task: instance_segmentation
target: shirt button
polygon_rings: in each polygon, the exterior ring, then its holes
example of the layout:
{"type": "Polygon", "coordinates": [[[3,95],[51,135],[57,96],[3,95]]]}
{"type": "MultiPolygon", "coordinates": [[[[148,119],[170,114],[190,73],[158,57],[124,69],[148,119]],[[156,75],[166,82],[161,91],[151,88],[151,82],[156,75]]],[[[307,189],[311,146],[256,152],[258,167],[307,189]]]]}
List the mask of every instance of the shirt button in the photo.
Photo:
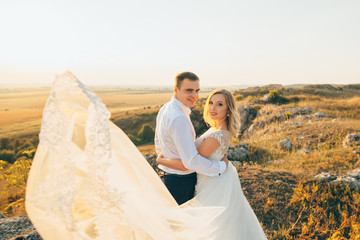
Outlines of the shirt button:
{"type": "Polygon", "coordinates": [[[220,176],[221,174],[222,173],[217,174],[220,176]]]}

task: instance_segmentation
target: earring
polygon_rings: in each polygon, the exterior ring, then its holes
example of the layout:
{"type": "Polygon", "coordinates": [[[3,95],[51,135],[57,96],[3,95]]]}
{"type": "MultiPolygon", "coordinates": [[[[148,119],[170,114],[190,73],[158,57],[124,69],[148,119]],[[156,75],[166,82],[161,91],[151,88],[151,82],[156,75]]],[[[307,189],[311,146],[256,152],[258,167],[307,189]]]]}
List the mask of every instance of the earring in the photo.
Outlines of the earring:
{"type": "Polygon", "coordinates": [[[227,117],[229,117],[229,113],[227,113],[227,117]]]}

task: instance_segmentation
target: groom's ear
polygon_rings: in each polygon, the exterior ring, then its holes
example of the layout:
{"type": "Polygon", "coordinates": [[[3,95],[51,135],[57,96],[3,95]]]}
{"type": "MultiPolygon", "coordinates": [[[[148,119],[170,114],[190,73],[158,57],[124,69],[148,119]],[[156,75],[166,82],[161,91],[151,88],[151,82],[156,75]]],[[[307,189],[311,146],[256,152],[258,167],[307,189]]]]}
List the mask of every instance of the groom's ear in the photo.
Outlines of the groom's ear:
{"type": "Polygon", "coordinates": [[[177,94],[179,90],[176,85],[174,88],[174,93],[176,93],[177,94]]]}

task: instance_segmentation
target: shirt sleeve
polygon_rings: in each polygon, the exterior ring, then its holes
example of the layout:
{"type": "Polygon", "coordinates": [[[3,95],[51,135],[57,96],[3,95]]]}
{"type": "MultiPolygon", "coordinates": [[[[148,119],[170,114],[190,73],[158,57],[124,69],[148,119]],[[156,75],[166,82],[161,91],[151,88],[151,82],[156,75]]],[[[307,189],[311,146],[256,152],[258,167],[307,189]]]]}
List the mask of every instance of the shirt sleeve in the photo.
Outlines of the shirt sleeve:
{"type": "Polygon", "coordinates": [[[155,149],[158,156],[161,151],[159,145],[158,137],[156,131],[155,134],[154,141],[155,145],[155,149]]]}
{"type": "Polygon", "coordinates": [[[226,166],[225,162],[221,161],[213,161],[201,156],[198,152],[196,148],[192,134],[192,127],[190,122],[185,116],[181,116],[174,119],[171,125],[171,134],[180,157],[185,167],[192,170],[196,171],[198,173],[203,174],[209,176],[217,176],[222,174],[226,170],[226,166]]]}

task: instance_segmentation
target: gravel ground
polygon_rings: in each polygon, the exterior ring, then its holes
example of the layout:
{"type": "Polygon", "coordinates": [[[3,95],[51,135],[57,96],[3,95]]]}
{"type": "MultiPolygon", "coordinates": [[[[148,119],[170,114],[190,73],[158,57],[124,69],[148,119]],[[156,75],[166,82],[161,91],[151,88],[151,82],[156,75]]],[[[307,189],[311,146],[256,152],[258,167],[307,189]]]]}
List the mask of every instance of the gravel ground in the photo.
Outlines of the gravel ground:
{"type": "Polygon", "coordinates": [[[35,229],[28,217],[25,215],[18,216],[16,217],[8,218],[1,214],[0,219],[0,239],[3,240],[37,240],[42,240],[42,239],[35,229]]]}

